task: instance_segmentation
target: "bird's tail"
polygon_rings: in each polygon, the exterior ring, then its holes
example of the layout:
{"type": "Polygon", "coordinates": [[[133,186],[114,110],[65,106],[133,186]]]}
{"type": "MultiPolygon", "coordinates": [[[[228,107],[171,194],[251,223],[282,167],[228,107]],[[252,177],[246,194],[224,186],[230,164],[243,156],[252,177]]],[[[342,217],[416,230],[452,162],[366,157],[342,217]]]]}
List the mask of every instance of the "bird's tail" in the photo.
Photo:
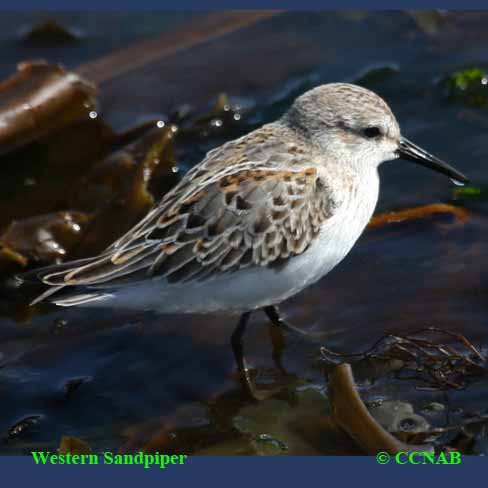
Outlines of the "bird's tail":
{"type": "Polygon", "coordinates": [[[30,302],[30,307],[44,301],[48,301],[60,306],[70,306],[79,305],[106,298],[109,294],[95,291],[92,293],[86,292],[86,287],[77,287],[69,291],[67,290],[72,287],[69,278],[70,274],[76,269],[99,262],[102,258],[91,258],[81,259],[60,264],[51,265],[16,276],[16,280],[19,285],[26,284],[37,284],[41,283],[49,287],[30,302]],[[83,292],[79,289],[84,288],[83,292]],[[61,292],[65,289],[66,293],[61,292]]]}
{"type": "Polygon", "coordinates": [[[62,289],[66,287],[62,286],[58,286],[56,287],[51,287],[46,290],[41,294],[39,295],[33,300],[29,303],[29,306],[33,306],[43,301],[52,295],[56,293],[62,289]]]}
{"type": "Polygon", "coordinates": [[[39,282],[50,287],[30,303],[35,304],[47,299],[51,302],[61,306],[67,306],[82,305],[112,297],[111,291],[127,281],[133,282],[138,279],[146,279],[147,273],[154,261],[154,255],[161,253],[161,247],[158,241],[150,241],[121,249],[115,253],[110,248],[102,254],[89,258],[72,261],[35,270],[20,277],[21,280],[39,282]]]}

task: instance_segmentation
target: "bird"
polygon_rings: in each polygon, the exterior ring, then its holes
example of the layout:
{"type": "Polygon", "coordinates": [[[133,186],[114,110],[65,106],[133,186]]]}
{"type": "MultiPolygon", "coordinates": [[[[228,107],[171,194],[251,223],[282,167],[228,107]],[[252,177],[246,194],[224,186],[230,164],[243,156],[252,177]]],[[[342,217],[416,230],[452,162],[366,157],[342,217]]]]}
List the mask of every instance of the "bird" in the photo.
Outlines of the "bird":
{"type": "Polygon", "coordinates": [[[251,313],[262,308],[273,325],[281,326],[286,323],[279,313],[278,305],[328,274],[351,250],[373,215],[378,198],[380,182],[377,168],[384,162],[404,159],[442,173],[460,185],[469,182],[465,175],[402,136],[398,122],[388,104],[378,95],[363,87],[347,83],[328,83],[314,88],[299,96],[279,119],[212,150],[131,229],[98,255],[40,269],[35,276],[49,288],[32,302],[48,301],[62,307],[104,307],[134,310],[150,310],[161,314],[230,312],[241,314],[231,338],[235,359],[244,384],[250,389],[250,379],[243,353],[243,338],[251,313]]]}

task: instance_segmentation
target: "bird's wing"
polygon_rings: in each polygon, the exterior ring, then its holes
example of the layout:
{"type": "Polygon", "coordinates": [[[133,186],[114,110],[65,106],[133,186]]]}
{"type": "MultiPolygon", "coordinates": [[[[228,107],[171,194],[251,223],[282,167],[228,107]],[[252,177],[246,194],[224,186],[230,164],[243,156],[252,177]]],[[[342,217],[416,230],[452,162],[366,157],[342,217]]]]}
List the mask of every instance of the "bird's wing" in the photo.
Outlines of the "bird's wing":
{"type": "Polygon", "coordinates": [[[170,283],[182,283],[196,280],[200,281],[253,266],[272,266],[303,253],[319,234],[321,226],[334,212],[337,206],[330,190],[319,177],[315,167],[303,165],[294,169],[281,169],[248,165],[225,167],[205,179],[191,174],[144,219],[126,235],[109,248],[106,252],[87,264],[44,274],[41,278],[44,283],[52,286],[81,285],[108,286],[145,279],[151,276],[162,276],[170,283]]]}

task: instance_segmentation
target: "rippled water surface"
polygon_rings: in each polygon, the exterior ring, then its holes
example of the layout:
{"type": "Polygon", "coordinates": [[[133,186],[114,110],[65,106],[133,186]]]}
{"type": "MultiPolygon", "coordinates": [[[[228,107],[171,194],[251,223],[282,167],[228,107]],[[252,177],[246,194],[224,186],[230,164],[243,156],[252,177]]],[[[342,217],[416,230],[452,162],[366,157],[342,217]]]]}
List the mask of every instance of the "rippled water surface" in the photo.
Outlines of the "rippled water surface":
{"type": "MultiPolygon", "coordinates": [[[[462,193],[446,178],[405,162],[389,162],[381,168],[382,188],[377,213],[441,202],[452,204],[465,211],[464,219],[444,213],[368,229],[345,261],[325,278],[281,307],[289,322],[319,337],[305,340],[285,334],[284,365],[289,374],[286,378],[274,369],[265,314],[255,313],[246,340],[246,355],[259,384],[283,387],[277,395],[258,403],[249,402],[241,393],[229,341],[237,316],[178,317],[91,310],[61,310],[48,306],[29,309],[22,294],[3,293],[0,304],[0,454],[12,454],[57,448],[63,434],[81,438],[95,450],[133,451],[142,449],[207,454],[327,454],[360,453],[359,447],[328,423],[329,401],[319,346],[346,352],[363,351],[388,332],[403,336],[430,325],[460,332],[485,353],[488,339],[487,157],[488,95],[480,84],[481,99],[475,104],[461,93],[453,97],[445,81],[466,68],[488,69],[488,18],[487,14],[329,13],[284,13],[187,47],[177,34],[188,25],[196,25],[207,14],[62,14],[53,17],[77,34],[72,42],[26,40],[26,33],[47,16],[30,14],[3,14],[0,18],[0,76],[9,77],[18,62],[41,57],[81,72],[89,80],[91,68],[100,82],[98,116],[115,134],[128,134],[127,141],[138,139],[137,127],[149,120],[177,121],[184,128],[168,158],[166,171],[159,172],[150,191],[159,195],[209,149],[280,115],[297,95],[317,84],[332,81],[356,81],[381,94],[391,105],[407,137],[467,173],[475,190],[462,193]],[[127,48],[145,38],[165,35],[174,30],[174,43],[165,56],[148,60],[115,76],[114,68],[98,71],[87,63],[127,48]],[[233,118],[212,109],[221,93],[227,94],[233,118]]],[[[101,137],[99,128],[84,124],[79,130],[0,156],[0,231],[4,232],[12,221],[63,210],[92,211],[104,198],[93,185],[95,164],[123,146],[119,139],[101,137]]],[[[461,390],[431,391],[415,389],[415,382],[364,371],[357,367],[358,383],[365,400],[410,402],[432,425],[443,426],[458,419],[488,413],[487,378],[483,375],[461,390]],[[435,415],[424,408],[435,401],[444,409],[435,415]]],[[[125,225],[126,201],[107,209],[103,221],[77,249],[78,256],[88,254],[125,225]]],[[[14,270],[2,269],[2,280],[8,282],[14,270]]],[[[486,440],[478,440],[478,453],[486,449],[486,440]]],[[[141,144],[143,154],[152,141],[141,144]]]]}

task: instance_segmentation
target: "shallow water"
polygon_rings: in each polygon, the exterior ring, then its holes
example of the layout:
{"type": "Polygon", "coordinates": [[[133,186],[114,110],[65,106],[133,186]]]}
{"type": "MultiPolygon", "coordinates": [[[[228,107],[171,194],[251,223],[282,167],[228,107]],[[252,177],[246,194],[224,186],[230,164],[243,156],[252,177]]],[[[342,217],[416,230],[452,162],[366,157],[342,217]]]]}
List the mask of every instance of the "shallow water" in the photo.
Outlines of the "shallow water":
{"type": "MultiPolygon", "coordinates": [[[[321,334],[319,341],[305,341],[286,335],[284,364],[290,375],[285,381],[273,368],[265,316],[255,313],[246,342],[246,355],[262,385],[287,384],[280,394],[255,406],[242,396],[228,340],[237,317],[227,316],[184,317],[43,308],[30,313],[18,301],[5,295],[0,303],[0,454],[12,454],[57,448],[63,434],[81,438],[94,449],[175,451],[206,454],[328,454],[359,453],[359,448],[327,424],[328,398],[319,352],[320,343],[339,351],[363,351],[386,333],[407,334],[429,325],[460,332],[485,352],[487,345],[487,259],[488,203],[486,195],[458,197],[450,180],[404,162],[392,162],[381,167],[382,189],[378,212],[437,202],[453,202],[469,211],[466,222],[444,214],[367,230],[346,260],[324,279],[281,307],[288,320],[298,327],[321,334]],[[12,427],[23,420],[25,428],[12,434],[12,427]]],[[[181,171],[196,163],[208,149],[280,115],[297,94],[323,81],[358,81],[379,93],[391,104],[406,137],[465,172],[476,187],[486,186],[488,107],[474,107],[459,99],[449,99],[437,80],[467,66],[487,68],[487,14],[453,14],[415,18],[405,13],[347,13],[284,14],[182,51],[100,84],[101,116],[118,132],[149,118],[166,118],[175,107],[188,102],[204,112],[222,91],[242,107],[242,120],[224,131],[191,137],[175,149],[181,171]]],[[[19,35],[22,26],[36,23],[40,17],[30,14],[4,14],[0,19],[0,49],[7,54],[0,65],[0,76],[8,76],[18,61],[42,56],[73,68],[148,36],[153,36],[196,20],[195,14],[129,14],[108,17],[98,14],[58,15],[59,21],[84,33],[76,42],[60,45],[27,44],[19,35]]],[[[76,161],[51,156],[62,142],[0,157],[3,174],[0,184],[1,230],[14,219],[65,209],[66,184],[76,185],[101,153],[78,159],[70,154],[85,151],[87,142],[74,140],[76,145],[61,149],[76,161]]],[[[448,405],[450,420],[488,411],[487,380],[484,376],[461,392],[420,392],[411,381],[398,381],[388,376],[375,381],[369,377],[360,383],[363,398],[409,401],[417,411],[434,401],[448,405]]],[[[433,425],[446,425],[446,413],[426,416],[433,425]]]]}

